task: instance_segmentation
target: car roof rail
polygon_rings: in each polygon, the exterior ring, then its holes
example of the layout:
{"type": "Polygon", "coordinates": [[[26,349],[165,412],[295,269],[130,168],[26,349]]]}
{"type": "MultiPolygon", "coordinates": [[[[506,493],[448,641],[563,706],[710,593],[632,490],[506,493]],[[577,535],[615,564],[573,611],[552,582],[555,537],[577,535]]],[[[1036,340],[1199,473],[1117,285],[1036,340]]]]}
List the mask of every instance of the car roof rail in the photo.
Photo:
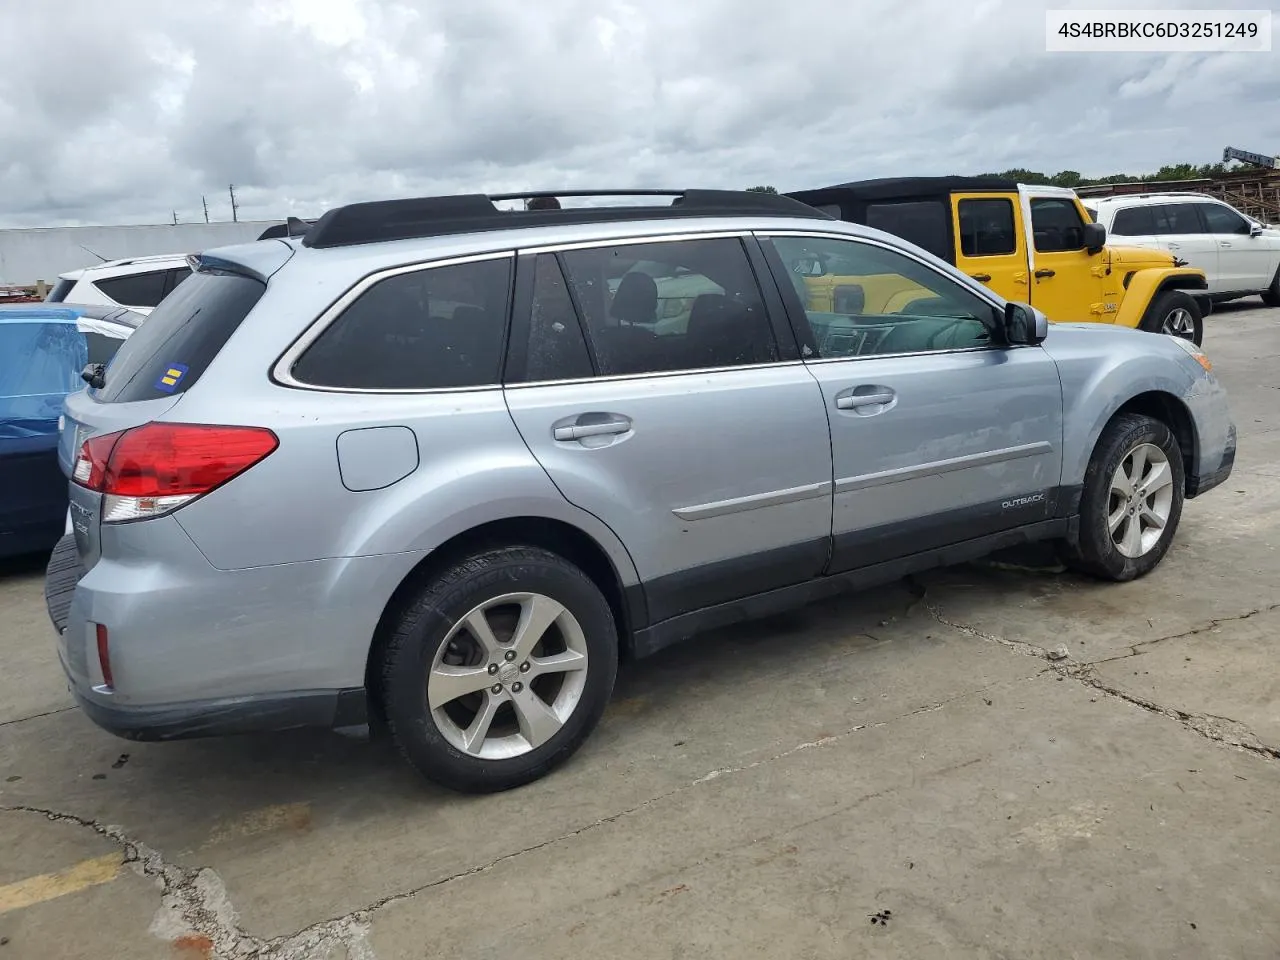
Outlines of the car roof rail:
{"type": "Polygon", "coordinates": [[[496,194],[469,194],[355,203],[328,211],[308,229],[302,241],[304,247],[325,248],[395,240],[412,239],[525,227],[568,225],[658,219],[728,216],[749,214],[830,220],[834,218],[797,200],[777,194],[748,191],[692,189],[688,190],[629,189],[625,190],[573,190],[496,194]],[[620,197],[673,197],[671,204],[610,205],[528,210],[502,210],[495,203],[540,197],[567,198],[620,197]]]}

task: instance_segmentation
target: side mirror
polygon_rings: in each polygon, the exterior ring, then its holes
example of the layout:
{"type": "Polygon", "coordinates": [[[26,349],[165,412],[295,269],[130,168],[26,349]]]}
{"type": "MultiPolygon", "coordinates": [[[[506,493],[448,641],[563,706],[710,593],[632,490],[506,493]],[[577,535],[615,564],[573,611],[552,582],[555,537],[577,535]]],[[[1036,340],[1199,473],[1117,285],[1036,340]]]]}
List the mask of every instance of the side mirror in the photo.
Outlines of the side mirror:
{"type": "Polygon", "coordinates": [[[1099,253],[1105,246],[1107,234],[1105,226],[1094,221],[1083,225],[1083,235],[1084,245],[1087,251],[1091,255],[1099,253]]]}
{"type": "Polygon", "coordinates": [[[1010,345],[1037,345],[1046,339],[1048,332],[1048,318],[1044,313],[1027,304],[1013,301],[1006,303],[1003,318],[1003,329],[1006,342],[1010,345]]]}
{"type": "Polygon", "coordinates": [[[1249,233],[1250,237],[1262,235],[1264,228],[1261,223],[1254,222],[1250,222],[1249,229],[1249,233]]]}

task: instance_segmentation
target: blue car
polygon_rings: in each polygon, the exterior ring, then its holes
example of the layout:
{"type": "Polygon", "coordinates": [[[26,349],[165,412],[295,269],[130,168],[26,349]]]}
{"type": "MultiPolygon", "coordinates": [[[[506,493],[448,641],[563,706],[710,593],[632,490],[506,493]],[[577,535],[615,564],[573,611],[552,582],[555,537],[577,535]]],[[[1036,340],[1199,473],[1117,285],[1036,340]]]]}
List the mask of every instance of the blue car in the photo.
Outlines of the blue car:
{"type": "Polygon", "coordinates": [[[0,304],[0,558],[50,551],[64,531],[68,497],[67,482],[57,463],[58,426],[65,396],[86,386],[81,374],[91,365],[108,363],[122,342],[146,319],[142,315],[118,306],[59,304],[0,304]]]}

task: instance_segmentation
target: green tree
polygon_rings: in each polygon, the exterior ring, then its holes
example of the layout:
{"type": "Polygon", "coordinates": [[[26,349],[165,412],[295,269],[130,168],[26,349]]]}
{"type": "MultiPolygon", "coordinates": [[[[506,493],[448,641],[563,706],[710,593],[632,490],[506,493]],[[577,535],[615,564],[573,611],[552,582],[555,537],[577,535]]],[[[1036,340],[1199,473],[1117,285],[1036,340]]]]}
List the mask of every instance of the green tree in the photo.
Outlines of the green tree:
{"type": "Polygon", "coordinates": [[[747,188],[747,192],[757,192],[771,194],[779,194],[775,187],[768,185],[758,185],[747,188]]]}

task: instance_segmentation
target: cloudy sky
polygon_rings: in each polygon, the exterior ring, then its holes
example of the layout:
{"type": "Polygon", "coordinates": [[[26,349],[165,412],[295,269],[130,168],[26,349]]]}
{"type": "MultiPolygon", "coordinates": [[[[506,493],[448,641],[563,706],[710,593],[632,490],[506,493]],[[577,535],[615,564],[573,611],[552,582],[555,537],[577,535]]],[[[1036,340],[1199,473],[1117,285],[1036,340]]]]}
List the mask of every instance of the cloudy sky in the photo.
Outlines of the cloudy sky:
{"type": "MultiPolygon", "coordinates": [[[[1168,162],[1217,162],[1225,145],[1280,154],[1280,54],[1046,54],[1044,8],[1106,4],[1021,0],[518,0],[0,0],[5,56],[0,71],[0,226],[156,222],[202,218],[202,194],[214,219],[230,219],[226,185],[235,182],[243,219],[313,216],[340,202],[440,192],[583,187],[776,185],[786,190],[870,176],[978,172],[1015,166],[1096,174],[1151,171],[1168,162]]],[[[1277,2],[1128,1],[1124,6],[1277,8],[1277,2]]]]}

